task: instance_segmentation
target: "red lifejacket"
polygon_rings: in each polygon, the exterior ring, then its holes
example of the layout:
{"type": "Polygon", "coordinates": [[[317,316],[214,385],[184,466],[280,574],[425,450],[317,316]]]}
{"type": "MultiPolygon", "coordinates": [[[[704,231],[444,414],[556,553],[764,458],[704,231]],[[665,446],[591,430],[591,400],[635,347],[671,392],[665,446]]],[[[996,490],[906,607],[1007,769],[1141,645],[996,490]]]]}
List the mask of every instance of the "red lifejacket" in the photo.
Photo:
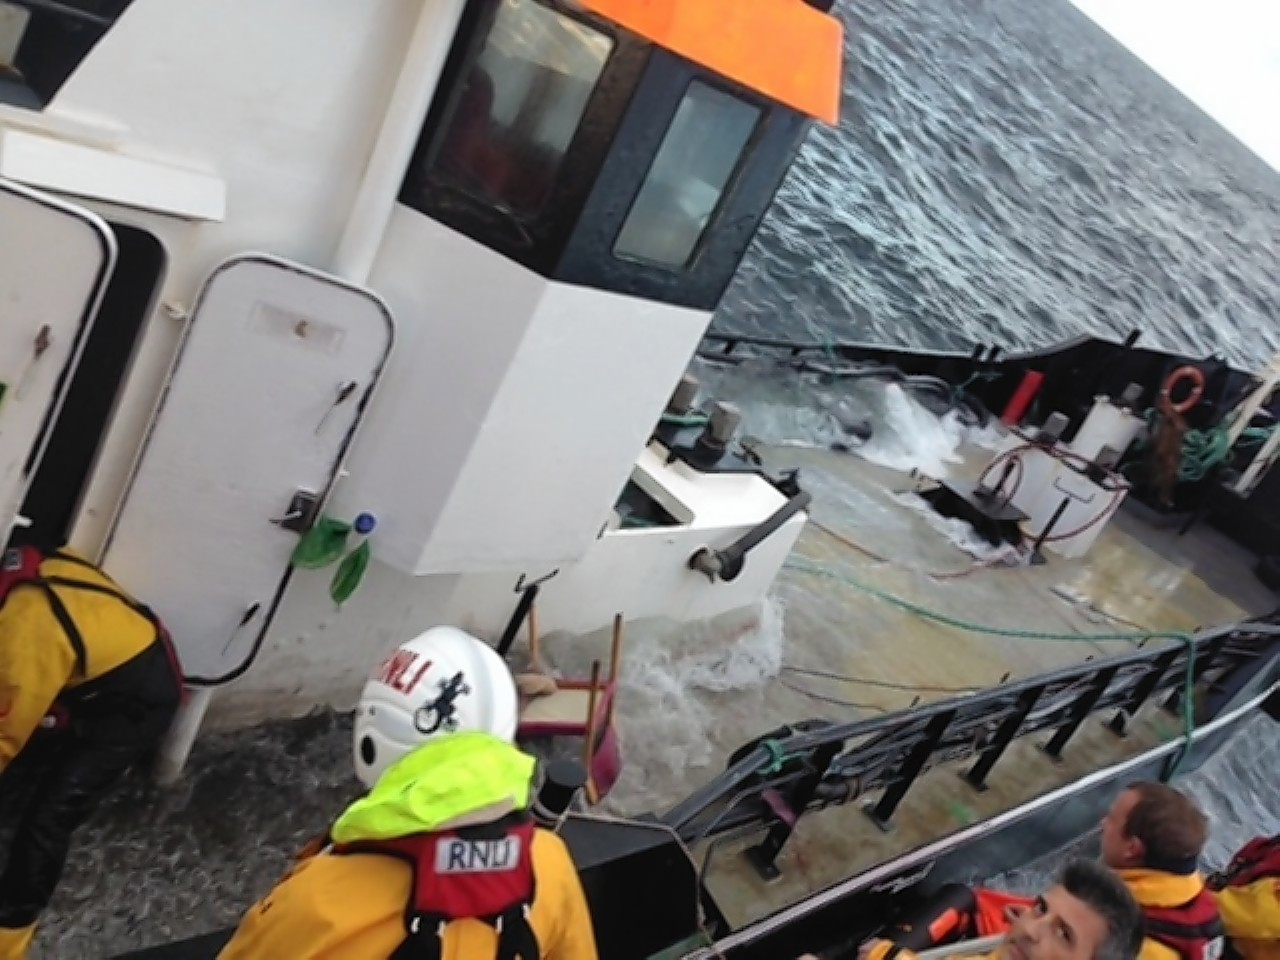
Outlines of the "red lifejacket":
{"type": "Polygon", "coordinates": [[[1226,868],[1210,877],[1209,883],[1213,889],[1245,886],[1259,879],[1267,877],[1280,878],[1280,834],[1272,837],[1256,837],[1238,851],[1226,868]]]}
{"type": "Polygon", "coordinates": [[[114,598],[151,623],[179,686],[181,700],[186,698],[183,673],[170,634],[158,617],[150,608],[129,596],[117,587],[85,582],[56,576],[45,576],[40,571],[41,564],[48,558],[88,567],[105,576],[103,572],[87,561],[56,550],[46,555],[30,545],[7,549],[0,558],[0,606],[4,605],[10,593],[22,587],[34,587],[42,590],[74,653],[77,673],[84,678],[88,678],[88,652],[81,633],[62,602],[52,588],[56,586],[81,590],[114,598]]]}
{"type": "Polygon", "coordinates": [[[1142,906],[1147,936],[1177,952],[1183,960],[1219,960],[1225,950],[1225,931],[1212,893],[1206,887],[1194,898],[1181,906],[1166,908],[1142,906]]]}
{"type": "Polygon", "coordinates": [[[498,936],[497,960],[539,960],[540,949],[529,919],[536,888],[531,849],[535,827],[527,816],[517,815],[486,825],[436,833],[426,833],[393,840],[363,841],[333,846],[337,855],[374,853],[395,857],[409,864],[413,873],[412,891],[405,915],[406,937],[389,960],[440,960],[447,923],[464,918],[478,919],[494,927],[498,936]]]}
{"type": "Polygon", "coordinates": [[[34,547],[18,547],[5,550],[0,560],[0,607],[5,601],[9,593],[18,586],[40,579],[39,567],[44,558],[34,547]]]}
{"type": "Polygon", "coordinates": [[[41,552],[30,546],[7,549],[0,560],[0,607],[14,590],[24,587],[36,587],[41,589],[49,599],[52,610],[74,652],[76,662],[75,669],[80,676],[87,677],[87,651],[80,633],[51,588],[49,580],[41,575],[40,566],[45,558],[41,552]]]}

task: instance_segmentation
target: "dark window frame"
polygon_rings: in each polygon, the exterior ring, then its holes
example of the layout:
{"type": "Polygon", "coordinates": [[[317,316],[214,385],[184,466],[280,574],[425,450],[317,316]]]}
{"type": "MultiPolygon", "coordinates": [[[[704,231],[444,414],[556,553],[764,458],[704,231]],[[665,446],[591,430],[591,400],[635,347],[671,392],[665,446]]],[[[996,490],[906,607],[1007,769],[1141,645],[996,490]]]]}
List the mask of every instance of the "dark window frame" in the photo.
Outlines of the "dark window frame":
{"type": "Polygon", "coordinates": [[[663,270],[673,274],[686,274],[693,270],[707,245],[711,241],[725,209],[729,204],[745,168],[750,163],[755,148],[763,134],[771,106],[756,96],[744,96],[742,87],[736,88],[722,77],[704,71],[689,76],[660,137],[655,145],[650,161],[637,181],[626,210],[609,245],[609,254],[617,261],[642,268],[663,270]],[[622,232],[657,162],[659,154],[674,123],[676,115],[696,83],[715,91],[755,110],[755,120],[750,133],[738,153],[728,177],[720,190],[707,222],[690,252],[681,265],[643,257],[619,253],[617,247],[622,232]]]}
{"type": "Polygon", "coordinates": [[[793,162],[812,121],[806,116],[664,49],[654,49],[644,75],[617,133],[617,144],[597,174],[596,182],[554,276],[558,280],[703,310],[714,310],[741,263],[793,162]],[[691,83],[697,79],[762,111],[693,254],[682,269],[616,256],[613,251],[624,222],[656,158],[658,150],[691,83]]]}
{"type": "Polygon", "coordinates": [[[573,231],[645,67],[652,46],[610,22],[582,11],[561,0],[532,0],[538,5],[609,38],[613,45],[553,179],[541,211],[529,218],[515,217],[464,191],[440,175],[433,162],[462,89],[462,83],[484,48],[502,0],[484,0],[467,8],[442,74],[437,95],[427,116],[399,194],[399,202],[478,241],[534,271],[550,277],[573,231]]]}

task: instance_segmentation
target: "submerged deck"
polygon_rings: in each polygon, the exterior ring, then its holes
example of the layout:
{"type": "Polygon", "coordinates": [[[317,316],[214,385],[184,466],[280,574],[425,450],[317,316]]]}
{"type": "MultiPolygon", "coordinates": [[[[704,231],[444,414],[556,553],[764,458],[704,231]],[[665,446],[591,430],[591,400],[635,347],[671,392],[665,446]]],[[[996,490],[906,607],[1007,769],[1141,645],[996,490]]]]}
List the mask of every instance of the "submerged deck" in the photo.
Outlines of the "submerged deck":
{"type": "MultiPolygon", "coordinates": [[[[1188,631],[1260,615],[1276,608],[1275,596],[1251,573],[1254,557],[1205,524],[1184,535],[1149,523],[1146,512],[1118,512],[1085,558],[1067,560],[1049,551],[1047,565],[982,567],[952,542],[958,522],[939,520],[912,492],[918,484],[909,477],[844,454],[787,448],[779,458],[801,468],[802,483],[815,494],[812,518],[776,591],[784,626],[776,648],[767,643],[771,620],[744,631],[737,651],[664,651],[660,658],[634,640],[624,661],[620,718],[629,767],[608,803],[620,813],[664,808],[722,769],[730,753],[753,737],[802,718],[845,720],[892,711],[1134,648],[1135,640],[1090,641],[1088,635],[1145,631],[1188,631]],[[952,618],[1000,629],[1079,634],[1080,640],[1052,641],[996,636],[937,623],[864,590],[867,586],[952,618]],[[680,690],[655,689],[654,672],[680,673],[680,659],[697,679],[680,690]],[[757,682],[746,683],[752,665],[758,668],[757,682]],[[790,668],[834,674],[817,677],[790,668]]],[[[765,882],[740,854],[761,835],[717,844],[707,872],[708,885],[733,926],[758,918],[855,872],[1034,797],[1181,733],[1180,723],[1153,704],[1141,711],[1123,740],[1096,723],[1083,726],[1058,764],[1035,748],[1044,735],[1012,746],[979,794],[957,777],[960,766],[942,766],[925,775],[898,810],[893,831],[882,832],[856,803],[805,816],[777,862],[782,876],[765,882]]],[[[572,648],[548,643],[559,664],[577,671],[602,649],[577,641],[572,648]]],[[[950,476],[975,478],[992,453],[972,448],[950,476]]],[[[694,851],[701,860],[709,851],[705,844],[694,851]]]]}
{"type": "MultiPolygon", "coordinates": [[[[849,720],[1025,676],[1129,647],[1129,642],[1037,642],[965,632],[928,621],[847,583],[849,578],[945,614],[993,626],[1086,634],[1140,628],[1185,630],[1265,613],[1276,606],[1273,594],[1252,576],[1251,558],[1205,524],[1182,538],[1121,512],[1085,559],[1066,561],[1050,553],[1046,566],[981,568],[939,580],[929,574],[970,571],[973,560],[949,541],[919,504],[894,492],[912,489],[910,478],[845,454],[788,448],[772,452],[779,464],[799,466],[818,522],[888,560],[876,562],[811,523],[763,614],[699,628],[637,623],[627,630],[617,715],[627,766],[606,807],[619,814],[665,809],[723,770],[728,756],[745,742],[786,723],[811,718],[849,720]],[[837,681],[798,673],[787,667],[814,669],[848,678],[837,681]]],[[[97,958],[234,925],[245,907],[271,887],[298,846],[326,825],[359,790],[350,770],[350,727],[346,717],[325,716],[201,740],[182,785],[164,792],[135,777],[78,835],[64,882],[43,924],[32,958],[97,958]]],[[[1099,766],[1178,733],[1177,719],[1148,708],[1122,741],[1093,723],[1084,725],[1058,766],[1027,743],[1013,745],[978,795],[945,766],[932,771],[908,794],[889,833],[881,832],[854,804],[806,816],[778,860],[782,878],[765,884],[729,843],[718,849],[707,876],[712,892],[735,925],[760,916],[872,863],[1052,788],[1099,766]]],[[[544,651],[560,669],[577,675],[596,657],[607,657],[608,638],[545,638],[544,651]]],[[[974,475],[991,454],[973,450],[951,475],[974,475]]]]}

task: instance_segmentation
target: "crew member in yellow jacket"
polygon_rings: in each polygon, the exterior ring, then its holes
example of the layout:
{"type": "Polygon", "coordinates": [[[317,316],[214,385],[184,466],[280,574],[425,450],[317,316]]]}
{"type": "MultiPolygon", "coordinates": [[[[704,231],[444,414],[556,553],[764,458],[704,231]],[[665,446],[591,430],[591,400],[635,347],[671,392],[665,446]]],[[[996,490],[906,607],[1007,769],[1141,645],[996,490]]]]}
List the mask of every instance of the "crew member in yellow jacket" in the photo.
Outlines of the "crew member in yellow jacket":
{"type": "Polygon", "coordinates": [[[1235,953],[1244,960],[1280,960],[1280,835],[1255,838],[1239,850],[1226,869],[1209,878],[1225,929],[1235,953]]]}
{"type": "MultiPolygon", "coordinates": [[[[959,954],[953,960],[1136,960],[1142,943],[1142,914],[1133,896],[1113,872],[1091,860],[1067,863],[1057,882],[1027,905],[1010,905],[1011,922],[998,947],[988,954],[959,954]]],[[[864,944],[858,953],[859,960],[915,960],[917,954],[889,939],[876,939],[864,944]]],[[[811,960],[816,955],[808,955],[800,960],[811,960]]]]}
{"type": "Polygon", "coordinates": [[[454,628],[439,626],[395,650],[366,685],[357,714],[354,736],[356,774],[372,790],[338,817],[327,835],[265,898],[250,908],[219,960],[388,960],[597,960],[595,937],[583,889],[567,847],[557,835],[534,825],[529,813],[536,761],[513,745],[518,710],[515,683],[503,660],[485,643],[454,628]]]}
{"type": "Polygon", "coordinates": [[[1208,837],[1208,820],[1190,798],[1167,785],[1151,782],[1135,782],[1119,793],[1101,824],[1101,846],[1103,861],[1120,875],[1143,909],[1146,935],[1140,960],[1219,960],[1225,948],[1225,935],[1218,908],[1199,868],[1199,859],[1208,837]]]}
{"type": "Polygon", "coordinates": [[[182,677],[165,630],[151,611],[120,589],[103,571],[69,551],[40,550],[30,545],[6,550],[0,560],[0,791],[13,781],[3,776],[33,740],[42,740],[45,761],[32,771],[31,795],[19,813],[0,885],[0,960],[19,960],[27,953],[37,922],[60,880],[73,834],[127,769],[150,755],[170,726],[182,694],[182,677]]]}
{"type": "MultiPolygon", "coordinates": [[[[1118,873],[1143,909],[1146,933],[1141,955],[1142,960],[1219,960],[1225,946],[1224,931],[1215,902],[1197,865],[1208,834],[1208,820],[1189,797],[1161,783],[1137,782],[1129,785],[1116,797],[1101,823],[1101,850],[1103,862],[1118,873]]],[[[917,950],[1007,931],[1011,914],[1032,902],[1029,898],[983,888],[970,888],[956,884],[941,888],[936,896],[899,920],[885,936],[900,946],[917,950]]]]}

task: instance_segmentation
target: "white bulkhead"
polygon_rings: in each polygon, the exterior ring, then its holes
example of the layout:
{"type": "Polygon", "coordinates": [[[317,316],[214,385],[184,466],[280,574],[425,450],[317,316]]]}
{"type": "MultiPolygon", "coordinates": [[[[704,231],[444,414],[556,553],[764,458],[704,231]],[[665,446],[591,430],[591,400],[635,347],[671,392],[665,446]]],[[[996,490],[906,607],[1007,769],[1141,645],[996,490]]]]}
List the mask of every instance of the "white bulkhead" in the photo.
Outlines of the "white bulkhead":
{"type": "Polygon", "coordinates": [[[210,701],[219,722],[242,723],[350,703],[386,648],[437,623],[457,623],[495,641],[515,610],[520,585],[545,577],[538,603],[543,630],[588,633],[623,615],[696,620],[752,605],[765,594],[805,520],[800,504],[734,570],[719,576],[690,568],[695,552],[723,550],[788,504],[788,490],[695,428],[658,430],[667,404],[813,116],[833,121],[839,96],[842,31],[816,0],[679,0],[635,6],[613,0],[124,0],[56,6],[0,0],[0,252],[0,346],[0,504],[2,528],[33,539],[64,539],[99,560],[166,618],[200,698],[182,723],[180,761],[210,701]],[[304,569],[289,558],[315,517],[347,522],[372,516],[370,569],[341,607],[328,594],[334,568],[304,569]],[[720,41],[679,14],[692,5],[730,20],[720,41]],[[38,351],[46,323],[55,343],[38,351]]]}

